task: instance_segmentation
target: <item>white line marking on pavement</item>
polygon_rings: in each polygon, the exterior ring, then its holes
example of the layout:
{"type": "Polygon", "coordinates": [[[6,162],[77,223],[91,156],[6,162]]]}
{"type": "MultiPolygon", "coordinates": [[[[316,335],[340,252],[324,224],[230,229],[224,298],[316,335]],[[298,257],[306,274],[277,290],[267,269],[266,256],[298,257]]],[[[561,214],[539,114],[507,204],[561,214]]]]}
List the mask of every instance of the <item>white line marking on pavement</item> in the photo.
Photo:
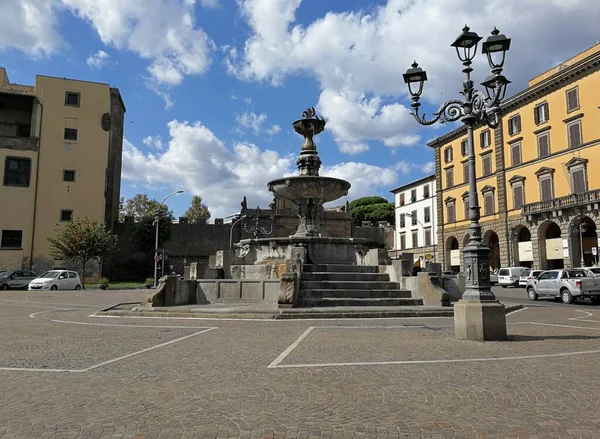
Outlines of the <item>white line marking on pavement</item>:
{"type": "Polygon", "coordinates": [[[569,328],[578,329],[582,329],[596,331],[600,331],[600,328],[586,327],[567,325],[555,324],[536,322],[527,322],[533,325],[547,326],[556,327],[569,328]]]}
{"type": "Polygon", "coordinates": [[[20,300],[0,299],[1,302],[8,302],[24,304],[40,304],[60,306],[69,306],[80,307],[91,308],[98,307],[95,305],[87,305],[67,303],[52,302],[30,301],[20,300]]]}
{"type": "Polygon", "coordinates": [[[29,317],[33,319],[38,315],[46,313],[50,313],[60,311],[73,311],[75,310],[57,308],[55,309],[47,310],[45,311],[35,312],[29,315],[29,317]]]}
{"type": "Polygon", "coordinates": [[[143,328],[156,328],[179,329],[214,329],[216,328],[208,327],[182,326],[164,325],[148,325],[126,324],[122,324],[94,323],[73,321],[59,320],[49,320],[49,321],[57,323],[73,324],[78,325],[94,326],[117,327],[143,328]]]}
{"type": "Polygon", "coordinates": [[[82,369],[56,369],[34,368],[30,368],[8,367],[0,367],[0,371],[11,371],[34,372],[44,372],[61,373],[65,372],[72,373],[83,373],[86,371],[82,369]]]}
{"type": "Polygon", "coordinates": [[[593,313],[581,310],[574,310],[574,311],[586,314],[587,315],[577,317],[569,318],[568,320],[572,321],[587,322],[600,323],[600,320],[596,320],[586,319],[586,317],[590,317],[594,315],[593,313]]]}
{"type": "Polygon", "coordinates": [[[269,368],[279,367],[278,365],[301,343],[303,339],[307,337],[309,334],[315,327],[310,327],[299,337],[270,364],[266,367],[269,368]]]}
{"type": "Polygon", "coordinates": [[[407,329],[416,328],[426,328],[426,325],[374,325],[372,326],[319,326],[314,328],[319,329],[389,329],[394,329],[403,328],[407,329]]]}
{"type": "Polygon", "coordinates": [[[510,312],[506,314],[506,316],[510,316],[511,315],[525,310],[529,308],[526,307],[525,307],[518,309],[510,312]]]}

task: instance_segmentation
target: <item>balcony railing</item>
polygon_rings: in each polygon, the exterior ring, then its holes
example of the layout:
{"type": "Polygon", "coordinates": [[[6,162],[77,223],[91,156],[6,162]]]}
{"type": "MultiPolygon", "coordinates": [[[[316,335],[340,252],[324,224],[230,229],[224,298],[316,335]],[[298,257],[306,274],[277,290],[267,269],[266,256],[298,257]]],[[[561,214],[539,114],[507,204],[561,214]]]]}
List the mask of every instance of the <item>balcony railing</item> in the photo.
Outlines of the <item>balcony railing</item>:
{"type": "Polygon", "coordinates": [[[522,208],[522,215],[529,215],[555,211],[563,209],[584,206],[592,203],[596,203],[600,202],[600,189],[595,189],[597,190],[588,191],[581,194],[573,194],[550,200],[537,202],[524,205],[522,208]]]}
{"type": "Polygon", "coordinates": [[[0,148],[4,148],[22,150],[37,150],[38,146],[38,138],[25,137],[5,136],[0,136],[0,148]]]}

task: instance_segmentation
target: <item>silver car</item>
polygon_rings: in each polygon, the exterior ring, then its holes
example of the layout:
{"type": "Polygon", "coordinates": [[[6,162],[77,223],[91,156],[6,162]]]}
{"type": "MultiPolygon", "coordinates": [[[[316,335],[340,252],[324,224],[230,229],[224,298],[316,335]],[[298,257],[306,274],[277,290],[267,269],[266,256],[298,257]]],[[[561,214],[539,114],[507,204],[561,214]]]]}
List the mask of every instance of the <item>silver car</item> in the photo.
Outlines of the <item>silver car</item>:
{"type": "Polygon", "coordinates": [[[0,272],[0,290],[19,289],[23,289],[27,288],[30,282],[38,276],[35,273],[28,270],[8,270],[0,272]]]}

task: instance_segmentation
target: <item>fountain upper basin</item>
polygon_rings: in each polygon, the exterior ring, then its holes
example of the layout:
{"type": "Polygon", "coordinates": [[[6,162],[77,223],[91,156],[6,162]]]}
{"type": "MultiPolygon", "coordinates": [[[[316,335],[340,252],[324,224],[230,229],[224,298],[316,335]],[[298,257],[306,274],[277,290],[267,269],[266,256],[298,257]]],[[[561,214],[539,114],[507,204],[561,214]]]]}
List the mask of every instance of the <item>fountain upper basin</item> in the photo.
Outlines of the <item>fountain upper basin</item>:
{"type": "Polygon", "coordinates": [[[330,177],[312,176],[295,176],[274,180],[268,183],[268,189],[281,198],[292,201],[296,201],[309,199],[318,200],[319,203],[326,203],[340,198],[348,194],[351,184],[344,180],[330,177]]]}

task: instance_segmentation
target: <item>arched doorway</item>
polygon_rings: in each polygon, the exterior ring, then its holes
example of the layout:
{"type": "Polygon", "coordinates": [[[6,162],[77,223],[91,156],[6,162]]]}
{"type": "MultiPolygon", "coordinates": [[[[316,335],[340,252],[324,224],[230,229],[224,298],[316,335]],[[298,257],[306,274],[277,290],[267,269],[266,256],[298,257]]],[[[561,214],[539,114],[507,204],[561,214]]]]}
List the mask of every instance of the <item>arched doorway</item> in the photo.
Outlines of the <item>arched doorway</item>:
{"type": "Polygon", "coordinates": [[[571,223],[569,231],[570,233],[571,262],[573,267],[597,265],[597,256],[593,254],[593,248],[596,248],[597,253],[598,241],[597,229],[593,220],[586,216],[575,218],[571,223]],[[583,252],[581,251],[582,247],[583,243],[583,252]]]}
{"type": "Polygon", "coordinates": [[[483,239],[483,243],[489,247],[491,251],[489,265],[490,263],[490,269],[492,272],[497,269],[501,268],[500,253],[500,244],[498,235],[495,231],[489,230],[484,234],[483,239]]]}
{"type": "Polygon", "coordinates": [[[511,265],[517,267],[524,267],[533,268],[533,255],[531,238],[531,234],[529,230],[526,226],[520,225],[510,231],[509,238],[511,253],[511,265]]]}
{"type": "Polygon", "coordinates": [[[446,247],[445,245],[446,253],[446,269],[458,272],[460,271],[460,257],[459,242],[453,235],[446,240],[446,247]]]}
{"type": "Polygon", "coordinates": [[[564,261],[562,240],[560,227],[554,221],[546,221],[540,226],[539,233],[540,269],[546,270],[551,269],[560,269],[564,268],[564,261]]]}

